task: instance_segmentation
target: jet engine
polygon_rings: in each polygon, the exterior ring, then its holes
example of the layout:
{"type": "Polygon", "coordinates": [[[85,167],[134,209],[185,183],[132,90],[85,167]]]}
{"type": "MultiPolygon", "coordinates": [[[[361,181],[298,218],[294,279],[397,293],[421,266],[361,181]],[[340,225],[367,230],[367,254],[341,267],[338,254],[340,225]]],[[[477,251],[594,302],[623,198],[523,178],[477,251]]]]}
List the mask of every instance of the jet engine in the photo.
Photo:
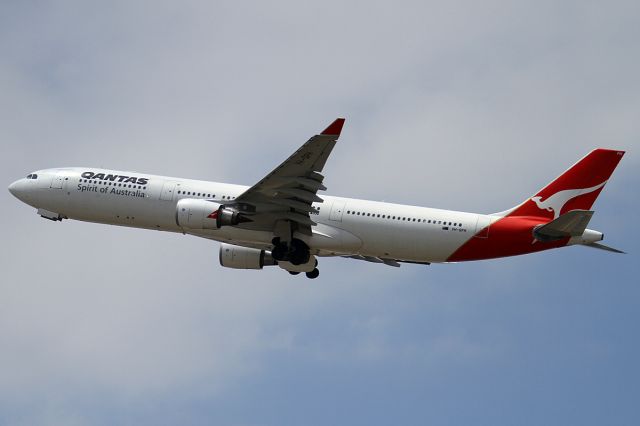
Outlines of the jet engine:
{"type": "Polygon", "coordinates": [[[261,269],[265,266],[277,265],[277,262],[274,260],[269,251],[233,245],[225,243],[220,244],[219,258],[221,266],[236,269],[261,269]]]}
{"type": "Polygon", "coordinates": [[[176,213],[176,221],[177,225],[184,228],[197,229],[218,229],[224,226],[233,226],[250,220],[232,208],[212,201],[201,199],[183,199],[177,202],[176,213]]]}

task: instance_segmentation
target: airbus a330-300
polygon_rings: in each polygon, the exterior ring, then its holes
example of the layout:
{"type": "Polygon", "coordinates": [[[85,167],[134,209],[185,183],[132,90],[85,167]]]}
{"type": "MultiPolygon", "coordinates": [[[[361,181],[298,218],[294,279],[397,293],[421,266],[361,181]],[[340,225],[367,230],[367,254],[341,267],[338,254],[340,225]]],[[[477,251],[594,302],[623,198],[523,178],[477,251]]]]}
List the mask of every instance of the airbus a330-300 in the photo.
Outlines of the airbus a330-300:
{"type": "Polygon", "coordinates": [[[240,269],[260,269],[274,264],[294,275],[304,272],[309,279],[319,277],[318,258],[336,256],[378,263],[396,267],[403,263],[423,264],[468,261],[517,255],[573,245],[577,245],[619,252],[602,244],[603,233],[586,228],[593,214],[592,206],[624,154],[620,150],[595,149],[549,184],[514,208],[494,214],[479,214],[322,195],[317,194],[325,190],[323,169],[340,135],[345,120],[339,117],[321,133],[312,137],[280,165],[251,187],[89,167],[54,168],[32,172],[9,186],[9,191],[23,202],[36,208],[39,216],[56,221],[68,219],[189,234],[220,242],[219,259],[222,266],[240,269]]]}

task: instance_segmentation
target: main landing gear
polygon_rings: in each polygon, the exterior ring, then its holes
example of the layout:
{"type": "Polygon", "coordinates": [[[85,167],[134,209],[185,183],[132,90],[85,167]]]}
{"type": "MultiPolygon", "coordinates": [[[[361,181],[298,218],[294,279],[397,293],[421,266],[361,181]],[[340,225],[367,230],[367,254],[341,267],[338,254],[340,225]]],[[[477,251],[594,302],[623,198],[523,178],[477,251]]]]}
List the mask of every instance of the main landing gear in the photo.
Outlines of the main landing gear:
{"type": "MultiPolygon", "coordinates": [[[[318,277],[319,276],[319,272],[318,268],[314,268],[313,270],[305,273],[306,277],[310,279],[314,279],[318,277]]],[[[298,271],[290,271],[288,272],[292,275],[298,275],[301,273],[298,271]]]]}
{"type": "Polygon", "coordinates": [[[301,265],[307,263],[310,258],[310,253],[309,248],[306,243],[298,239],[292,239],[290,245],[285,242],[281,242],[279,237],[275,237],[272,242],[274,246],[272,253],[273,258],[278,261],[287,261],[295,265],[301,265]]]}
{"type": "MultiPolygon", "coordinates": [[[[289,244],[285,241],[281,241],[279,237],[277,237],[272,240],[274,247],[271,252],[273,258],[277,261],[285,261],[297,266],[307,264],[311,257],[310,251],[308,246],[304,241],[293,238],[289,244]]],[[[308,279],[316,279],[319,275],[319,271],[317,267],[317,259],[315,265],[316,267],[311,271],[305,273],[308,279]]],[[[288,271],[292,275],[298,275],[301,271],[288,271]]]]}
{"type": "Polygon", "coordinates": [[[319,271],[317,267],[311,271],[306,273],[307,278],[311,279],[315,279],[316,278],[319,276],[319,271]]]}

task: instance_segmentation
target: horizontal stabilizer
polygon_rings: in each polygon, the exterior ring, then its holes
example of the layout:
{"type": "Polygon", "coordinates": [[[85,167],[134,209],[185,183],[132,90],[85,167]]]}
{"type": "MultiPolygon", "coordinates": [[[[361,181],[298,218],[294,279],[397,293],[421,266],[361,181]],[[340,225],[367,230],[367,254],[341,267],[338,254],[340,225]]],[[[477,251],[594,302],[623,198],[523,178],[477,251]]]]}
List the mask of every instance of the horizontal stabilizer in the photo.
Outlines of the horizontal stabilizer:
{"type": "Polygon", "coordinates": [[[564,238],[582,236],[594,212],[586,210],[572,210],[562,215],[556,219],[544,225],[540,226],[534,230],[534,236],[537,240],[544,241],[552,241],[564,238]]]}
{"type": "Polygon", "coordinates": [[[583,246],[588,247],[614,252],[615,253],[626,254],[625,252],[605,245],[600,243],[594,242],[595,243],[583,244],[583,246]]]}

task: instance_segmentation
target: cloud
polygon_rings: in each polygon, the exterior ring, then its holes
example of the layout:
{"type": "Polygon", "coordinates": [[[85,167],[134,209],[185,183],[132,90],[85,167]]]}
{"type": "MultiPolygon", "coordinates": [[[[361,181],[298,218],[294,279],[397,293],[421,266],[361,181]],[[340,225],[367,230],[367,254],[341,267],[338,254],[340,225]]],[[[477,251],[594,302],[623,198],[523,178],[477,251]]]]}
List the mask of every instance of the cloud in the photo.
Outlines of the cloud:
{"type": "MultiPolygon", "coordinates": [[[[224,4],[205,2],[115,2],[107,3],[5,3],[0,10],[0,103],[2,152],[0,174],[6,184],[34,169],[68,165],[91,165],[251,185],[338,115],[349,120],[325,172],[330,194],[473,211],[498,211],[520,202],[595,146],[630,150],[604,191],[593,222],[632,253],[638,239],[632,212],[637,211],[638,160],[633,151],[638,130],[637,4],[630,2],[599,4],[543,2],[325,2],[309,5],[293,2],[224,4]]],[[[579,248],[477,264],[388,267],[340,259],[322,259],[320,280],[293,279],[279,270],[233,271],[217,266],[217,244],[189,237],[75,222],[50,223],[3,191],[0,198],[6,212],[0,261],[4,273],[0,288],[0,424],[209,423],[212,419],[225,424],[342,423],[387,423],[405,417],[409,422],[466,423],[460,404],[490,423],[515,423],[523,394],[542,408],[553,408],[553,396],[572,395],[582,414],[556,410],[564,424],[604,420],[603,400],[624,417],[635,413],[624,380],[639,376],[626,354],[638,353],[636,344],[618,336],[636,323],[633,261],[579,248]],[[338,418],[324,412],[308,418],[319,406],[334,406],[353,414],[338,418]],[[581,391],[605,386],[606,395],[581,391]],[[548,399],[530,389],[550,389],[548,399]],[[611,387],[597,377],[616,377],[611,387]],[[581,363],[570,361],[576,353],[585,355],[581,363]]]]}

